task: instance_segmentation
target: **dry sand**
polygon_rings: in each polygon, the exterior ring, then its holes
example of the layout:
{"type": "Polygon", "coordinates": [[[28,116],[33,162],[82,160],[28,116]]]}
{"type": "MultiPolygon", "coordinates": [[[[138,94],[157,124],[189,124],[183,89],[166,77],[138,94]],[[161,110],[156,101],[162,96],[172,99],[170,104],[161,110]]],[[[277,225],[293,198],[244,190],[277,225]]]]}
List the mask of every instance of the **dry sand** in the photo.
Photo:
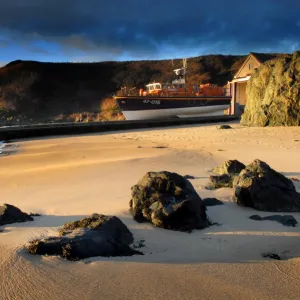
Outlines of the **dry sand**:
{"type": "MultiPolygon", "coordinates": [[[[44,214],[34,221],[6,226],[0,236],[0,299],[165,299],[300,299],[300,226],[287,227],[272,221],[255,221],[248,219],[251,214],[272,215],[240,207],[233,203],[231,189],[225,188],[213,191],[204,189],[212,168],[227,159],[237,159],[247,164],[257,158],[264,160],[277,170],[289,177],[300,177],[300,127],[280,128],[245,128],[232,122],[233,130],[218,130],[214,124],[155,130],[41,139],[17,142],[18,152],[0,158],[1,202],[15,205],[24,211],[44,214]],[[134,222],[127,211],[131,188],[146,172],[160,170],[174,171],[182,175],[188,174],[197,177],[191,182],[201,197],[216,197],[226,202],[223,206],[208,207],[208,215],[212,220],[222,224],[189,234],[169,231],[134,222]],[[34,238],[57,234],[58,227],[67,221],[79,219],[94,212],[117,215],[132,231],[136,240],[144,239],[146,247],[142,249],[146,255],[121,258],[93,258],[78,262],[69,262],[57,257],[42,257],[28,255],[24,249],[24,244],[34,238]],[[261,252],[275,251],[282,257],[281,261],[262,258],[261,252]],[[164,145],[168,148],[152,148],[164,145]]],[[[300,222],[300,213],[293,213],[294,217],[300,222]]],[[[295,182],[296,187],[300,193],[300,182],[295,182]]]]}

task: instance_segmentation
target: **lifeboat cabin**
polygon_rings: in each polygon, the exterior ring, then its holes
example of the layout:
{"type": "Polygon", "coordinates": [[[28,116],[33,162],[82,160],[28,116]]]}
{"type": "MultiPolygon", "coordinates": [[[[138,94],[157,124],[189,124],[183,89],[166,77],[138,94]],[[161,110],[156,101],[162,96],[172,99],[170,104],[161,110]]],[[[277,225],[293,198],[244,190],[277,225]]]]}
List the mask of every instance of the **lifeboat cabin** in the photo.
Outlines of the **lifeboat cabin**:
{"type": "Polygon", "coordinates": [[[146,90],[140,89],[139,96],[147,96],[172,97],[177,96],[181,97],[192,96],[204,96],[202,97],[209,96],[226,96],[226,89],[210,83],[198,85],[190,85],[184,82],[184,80],[176,80],[179,82],[165,83],[166,84],[158,83],[151,83],[146,85],[146,90]]]}

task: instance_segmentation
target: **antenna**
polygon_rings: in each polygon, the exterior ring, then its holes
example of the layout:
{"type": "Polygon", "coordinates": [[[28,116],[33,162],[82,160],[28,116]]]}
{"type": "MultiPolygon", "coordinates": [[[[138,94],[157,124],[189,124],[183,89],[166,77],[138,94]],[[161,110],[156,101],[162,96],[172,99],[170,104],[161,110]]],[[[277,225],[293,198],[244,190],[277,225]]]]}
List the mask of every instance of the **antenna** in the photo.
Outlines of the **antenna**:
{"type": "MultiPolygon", "coordinates": [[[[180,68],[173,70],[175,72],[175,76],[178,77],[173,81],[175,82],[176,80],[177,84],[180,80],[181,84],[183,82],[185,83],[186,78],[187,64],[187,60],[185,57],[183,60],[183,66],[180,68]]],[[[173,63],[173,60],[172,61],[173,63]]]]}
{"type": "Polygon", "coordinates": [[[185,78],[187,70],[187,59],[185,58],[183,58],[183,74],[184,78],[185,78]]]}

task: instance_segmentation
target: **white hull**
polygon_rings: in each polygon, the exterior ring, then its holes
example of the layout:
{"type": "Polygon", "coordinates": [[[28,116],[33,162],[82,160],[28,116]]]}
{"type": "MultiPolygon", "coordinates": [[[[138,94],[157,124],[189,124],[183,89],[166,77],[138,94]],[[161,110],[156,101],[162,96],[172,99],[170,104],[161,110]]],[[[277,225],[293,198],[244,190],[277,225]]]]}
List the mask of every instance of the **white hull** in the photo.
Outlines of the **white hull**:
{"type": "Polygon", "coordinates": [[[121,111],[127,120],[138,120],[153,119],[157,119],[173,117],[185,118],[213,116],[224,116],[224,110],[228,109],[231,105],[216,105],[212,106],[192,107],[181,108],[159,109],[138,110],[130,111],[121,111]]]}

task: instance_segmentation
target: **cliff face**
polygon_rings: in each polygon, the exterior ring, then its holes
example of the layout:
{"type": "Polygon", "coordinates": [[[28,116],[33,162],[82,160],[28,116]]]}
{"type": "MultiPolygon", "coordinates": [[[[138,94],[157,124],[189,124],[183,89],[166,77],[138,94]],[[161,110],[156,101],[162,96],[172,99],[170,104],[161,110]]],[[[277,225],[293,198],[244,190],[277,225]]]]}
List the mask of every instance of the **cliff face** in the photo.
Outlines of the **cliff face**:
{"type": "Polygon", "coordinates": [[[251,77],[247,84],[247,103],[244,114],[242,115],[241,124],[249,126],[300,126],[300,51],[294,53],[291,57],[280,58],[267,62],[258,69],[251,77]]]}
{"type": "MultiPolygon", "coordinates": [[[[125,84],[139,88],[153,80],[160,81],[166,81],[172,78],[173,70],[182,66],[182,60],[176,60],[116,62],[84,63],[44,63],[32,61],[14,61],[0,69],[0,117],[9,118],[17,118],[28,117],[34,120],[43,117],[51,118],[61,114],[69,114],[81,112],[100,112],[101,101],[110,96],[121,86],[125,84]]],[[[188,59],[189,75],[189,81],[193,83],[201,83],[211,82],[223,85],[227,83],[245,60],[244,56],[209,55],[188,59]]]]}

